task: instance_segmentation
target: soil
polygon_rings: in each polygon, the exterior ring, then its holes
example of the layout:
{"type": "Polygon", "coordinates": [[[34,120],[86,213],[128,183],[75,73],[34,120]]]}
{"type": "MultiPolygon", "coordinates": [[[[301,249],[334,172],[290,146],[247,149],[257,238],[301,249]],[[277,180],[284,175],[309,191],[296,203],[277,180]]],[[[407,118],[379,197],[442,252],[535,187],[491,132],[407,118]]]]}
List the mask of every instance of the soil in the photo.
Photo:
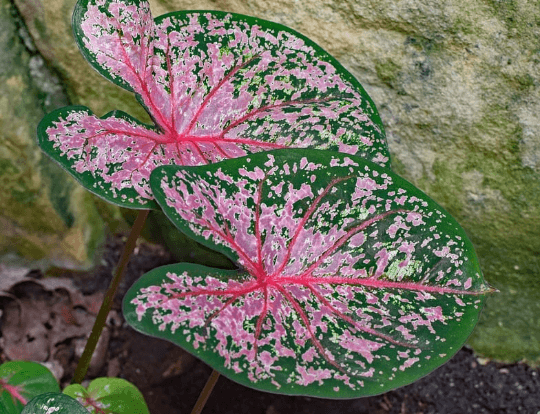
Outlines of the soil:
{"type": "MultiPolygon", "coordinates": [[[[412,384],[378,396],[349,400],[327,400],[304,397],[291,397],[256,391],[237,384],[224,377],[220,378],[202,414],[361,414],[365,413],[376,414],[450,414],[481,413],[492,414],[515,413],[540,414],[540,370],[521,363],[503,364],[477,357],[470,349],[463,348],[447,363],[429,375],[412,384]]],[[[109,321],[110,338],[104,361],[93,376],[118,376],[134,383],[142,392],[152,414],[189,414],[212,369],[200,361],[169,342],[145,336],[131,329],[121,318],[121,299],[131,284],[144,273],[158,266],[175,262],[162,247],[141,242],[131,259],[112,308],[116,311],[109,321]]],[[[58,272],[58,276],[69,277],[84,296],[107,290],[112,269],[119,258],[124,238],[117,236],[110,239],[106,245],[101,265],[91,273],[58,272]]],[[[76,341],[64,341],[54,356],[63,368],[62,386],[68,385],[76,366],[75,349],[76,341]]],[[[36,279],[45,277],[38,270],[27,275],[36,279]]],[[[0,348],[0,359],[5,358],[0,348]]]]}

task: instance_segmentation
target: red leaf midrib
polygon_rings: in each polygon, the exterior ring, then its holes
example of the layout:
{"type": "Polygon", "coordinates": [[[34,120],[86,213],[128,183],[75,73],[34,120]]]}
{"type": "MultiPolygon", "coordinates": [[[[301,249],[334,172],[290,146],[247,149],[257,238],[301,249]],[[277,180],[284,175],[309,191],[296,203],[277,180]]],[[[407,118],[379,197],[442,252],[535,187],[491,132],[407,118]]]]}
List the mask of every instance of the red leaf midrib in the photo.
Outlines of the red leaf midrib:
{"type": "Polygon", "coordinates": [[[22,387],[9,384],[8,382],[1,378],[0,379],[0,395],[5,391],[11,396],[13,401],[19,401],[21,404],[26,405],[28,401],[22,396],[21,392],[23,391],[22,387]]]}
{"type": "MultiPolygon", "coordinates": [[[[288,146],[267,142],[259,141],[248,138],[226,138],[225,135],[231,130],[256,115],[275,108],[294,105],[326,102],[335,98],[331,96],[318,99],[288,101],[256,108],[230,124],[220,133],[216,135],[198,136],[192,134],[193,129],[204,110],[213,97],[225,83],[231,79],[238,71],[261,56],[256,55],[245,61],[234,66],[205,97],[203,101],[184,132],[175,131],[174,89],[174,75],[169,55],[170,41],[167,33],[167,47],[166,60],[169,76],[170,104],[171,119],[167,120],[155,103],[145,81],[141,78],[141,74],[134,67],[126,51],[119,23],[113,19],[113,23],[116,27],[116,32],[118,36],[118,42],[124,59],[123,63],[136,78],[138,82],[139,90],[145,104],[152,111],[152,118],[156,120],[159,127],[164,132],[162,140],[156,135],[140,136],[154,141],[160,144],[187,142],[191,143],[202,160],[209,161],[198,145],[203,142],[210,142],[214,144],[218,152],[226,158],[231,158],[219,145],[219,143],[232,143],[277,149],[288,146]]],[[[141,58],[144,62],[144,69],[146,73],[148,59],[149,47],[145,47],[141,58]]],[[[131,136],[136,135],[127,131],[111,131],[111,133],[124,133],[131,136]]]]}
{"type": "Polygon", "coordinates": [[[289,290],[293,285],[309,289],[310,295],[337,318],[359,331],[395,345],[407,348],[422,348],[418,344],[396,339],[354,319],[340,311],[318,291],[317,287],[341,285],[363,288],[367,290],[377,289],[417,291],[442,295],[478,295],[484,292],[463,290],[442,286],[427,285],[428,278],[424,277],[420,282],[409,282],[384,280],[379,277],[349,278],[334,274],[318,277],[313,276],[313,272],[331,255],[354,236],[368,227],[392,215],[410,213],[412,210],[400,209],[392,210],[370,216],[347,230],[345,234],[336,240],[328,249],[297,275],[283,275],[291,255],[294,245],[306,223],[314,214],[332,188],[353,176],[342,177],[331,180],[313,202],[297,225],[290,240],[284,258],[273,273],[269,275],[265,268],[262,250],[261,212],[264,184],[271,172],[266,172],[264,176],[257,184],[255,195],[254,231],[257,242],[255,260],[250,257],[241,246],[237,245],[224,217],[223,231],[210,225],[209,221],[199,216],[199,224],[210,229],[232,247],[243,260],[246,270],[252,279],[239,286],[224,289],[210,290],[205,289],[175,294],[174,298],[205,295],[224,297],[225,304],[208,318],[206,325],[238,300],[254,292],[260,292],[264,300],[262,308],[259,313],[254,328],[254,339],[253,352],[257,355],[258,342],[263,330],[263,326],[269,312],[269,290],[278,291],[294,310],[305,328],[310,340],[321,357],[344,374],[343,368],[328,355],[314,333],[308,313],[289,290]]]}

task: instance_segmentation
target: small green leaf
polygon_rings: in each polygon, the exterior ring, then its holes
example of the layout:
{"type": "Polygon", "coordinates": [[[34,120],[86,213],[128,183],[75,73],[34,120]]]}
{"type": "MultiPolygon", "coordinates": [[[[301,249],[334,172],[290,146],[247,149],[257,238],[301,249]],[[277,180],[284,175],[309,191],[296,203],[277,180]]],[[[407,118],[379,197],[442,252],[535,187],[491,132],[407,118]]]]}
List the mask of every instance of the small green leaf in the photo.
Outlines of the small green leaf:
{"type": "Polygon", "coordinates": [[[21,414],[88,414],[88,411],[79,403],[70,396],[60,393],[51,393],[53,392],[39,395],[32,399],[23,410],[21,414]]]}
{"type": "Polygon", "coordinates": [[[38,395],[49,392],[60,392],[59,386],[53,374],[44,366],[38,363],[25,361],[11,361],[0,365],[0,414],[19,414],[28,401],[38,395]]]}
{"type": "Polygon", "coordinates": [[[63,392],[68,395],[74,398],[79,402],[92,414],[150,414],[141,392],[132,383],[120,378],[97,378],[90,383],[87,390],[79,384],[73,384],[65,388],[63,392]]]}

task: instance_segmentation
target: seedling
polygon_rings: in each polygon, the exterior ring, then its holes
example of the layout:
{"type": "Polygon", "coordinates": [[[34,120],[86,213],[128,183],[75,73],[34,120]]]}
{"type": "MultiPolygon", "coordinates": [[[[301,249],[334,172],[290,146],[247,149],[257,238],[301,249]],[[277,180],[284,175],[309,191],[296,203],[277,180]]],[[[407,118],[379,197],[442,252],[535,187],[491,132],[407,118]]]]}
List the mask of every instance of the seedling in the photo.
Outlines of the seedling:
{"type": "Polygon", "coordinates": [[[79,384],[71,384],[63,390],[63,393],[75,399],[92,414],[110,414],[114,413],[139,414],[149,414],[144,398],[140,391],[132,384],[125,380],[120,378],[98,378],[89,383],[87,390],[79,384]]]}
{"type": "Polygon", "coordinates": [[[46,414],[57,413],[78,414],[150,414],[140,391],[132,384],[125,380],[117,378],[98,378],[92,381],[87,390],[78,384],[71,385],[65,388],[62,394],[58,383],[52,373],[44,366],[38,363],[25,361],[11,361],[0,365],[0,413],[5,414],[46,414]]]}
{"type": "Polygon", "coordinates": [[[60,392],[60,388],[55,378],[47,368],[37,363],[25,361],[10,361],[0,365],[0,412],[4,414],[19,414],[27,403],[33,398],[41,394],[48,392],[60,392]]]}

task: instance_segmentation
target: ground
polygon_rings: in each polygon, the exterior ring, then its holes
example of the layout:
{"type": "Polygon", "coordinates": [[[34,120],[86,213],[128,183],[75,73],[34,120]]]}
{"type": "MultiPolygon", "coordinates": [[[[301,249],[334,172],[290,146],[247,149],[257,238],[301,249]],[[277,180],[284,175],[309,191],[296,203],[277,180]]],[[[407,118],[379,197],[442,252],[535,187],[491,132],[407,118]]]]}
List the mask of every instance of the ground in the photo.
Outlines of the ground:
{"type": "MultiPolygon", "coordinates": [[[[465,346],[446,364],[429,375],[410,385],[378,396],[349,400],[325,400],[303,397],[292,397],[259,392],[237,384],[223,377],[220,378],[202,414],[361,414],[365,413],[376,414],[450,414],[483,413],[490,414],[517,413],[540,414],[540,371],[521,363],[506,365],[480,358],[465,346]]],[[[127,379],[142,391],[152,414],[189,414],[212,369],[169,342],[144,336],[127,326],[121,315],[121,298],[134,281],[147,271],[155,267],[173,262],[169,254],[160,247],[141,242],[133,255],[115,301],[108,327],[110,335],[108,346],[103,348],[102,359],[94,368],[93,376],[115,376],[127,379]]],[[[58,271],[56,276],[72,280],[71,297],[82,294],[85,299],[96,297],[108,287],[111,271],[117,261],[125,238],[117,236],[111,237],[106,245],[101,265],[91,273],[58,271]]],[[[3,361],[8,359],[6,331],[9,326],[7,319],[15,295],[24,306],[25,299],[42,300],[56,310],[64,299],[57,299],[64,290],[57,288],[46,295],[37,293],[36,284],[47,280],[41,272],[33,271],[25,276],[36,281],[34,285],[27,281],[14,284],[9,293],[0,303],[3,310],[0,342],[6,349],[0,348],[0,357],[3,361]]],[[[63,386],[68,385],[76,366],[77,338],[57,337],[59,342],[53,343],[47,360],[55,365],[63,386]]],[[[77,312],[95,313],[90,300],[76,302],[71,298],[71,313],[61,315],[69,324],[87,319],[77,316],[77,312]]],[[[52,322],[47,324],[50,339],[56,327],[52,322]]],[[[28,346],[35,340],[27,334],[28,346]]]]}

